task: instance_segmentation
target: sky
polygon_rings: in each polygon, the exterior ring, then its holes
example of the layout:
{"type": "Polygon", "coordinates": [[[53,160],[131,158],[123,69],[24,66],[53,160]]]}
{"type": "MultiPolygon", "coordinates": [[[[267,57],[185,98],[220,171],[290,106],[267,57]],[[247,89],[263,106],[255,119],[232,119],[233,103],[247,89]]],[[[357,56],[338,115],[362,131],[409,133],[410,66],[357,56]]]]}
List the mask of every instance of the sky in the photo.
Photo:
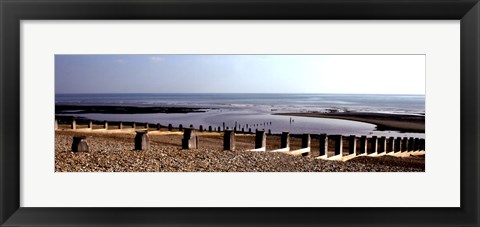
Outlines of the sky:
{"type": "Polygon", "coordinates": [[[425,94],[425,55],[420,55],[55,55],[55,94],[79,93],[331,93],[354,94],[425,94]]]}

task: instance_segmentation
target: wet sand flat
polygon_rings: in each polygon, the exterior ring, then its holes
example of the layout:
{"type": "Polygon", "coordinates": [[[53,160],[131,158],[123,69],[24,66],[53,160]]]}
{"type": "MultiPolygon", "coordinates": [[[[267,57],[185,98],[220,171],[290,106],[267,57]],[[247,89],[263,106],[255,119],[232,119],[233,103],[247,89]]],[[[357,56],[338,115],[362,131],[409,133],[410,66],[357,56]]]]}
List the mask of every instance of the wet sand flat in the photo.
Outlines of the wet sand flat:
{"type": "Polygon", "coordinates": [[[374,124],[377,126],[377,130],[383,131],[384,130],[396,130],[402,132],[406,132],[425,133],[425,116],[421,115],[405,115],[399,114],[377,113],[349,112],[340,112],[338,113],[280,113],[277,115],[298,116],[304,117],[327,118],[349,120],[362,122],[374,124]]]}

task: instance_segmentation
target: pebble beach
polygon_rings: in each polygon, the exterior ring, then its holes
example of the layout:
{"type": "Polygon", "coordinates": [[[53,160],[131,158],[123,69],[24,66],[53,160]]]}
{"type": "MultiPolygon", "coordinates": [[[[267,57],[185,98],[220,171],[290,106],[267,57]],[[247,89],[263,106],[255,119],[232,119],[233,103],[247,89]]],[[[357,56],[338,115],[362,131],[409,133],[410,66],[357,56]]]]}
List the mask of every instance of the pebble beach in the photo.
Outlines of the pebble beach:
{"type": "MultiPolygon", "coordinates": [[[[149,132],[150,148],[142,151],[134,150],[134,142],[135,132],[131,130],[76,130],[60,129],[55,131],[55,172],[62,172],[425,172],[425,155],[411,155],[404,157],[385,156],[373,157],[360,156],[347,161],[325,160],[307,156],[298,156],[277,152],[270,152],[279,142],[279,136],[267,136],[267,152],[261,152],[247,151],[254,147],[254,135],[242,135],[236,136],[236,147],[234,151],[223,151],[223,138],[221,133],[198,133],[200,145],[198,149],[182,150],[181,145],[182,132],[155,131],[149,132]],[[71,152],[72,137],[80,135],[85,136],[89,147],[89,152],[71,152]]],[[[300,144],[300,139],[292,138],[291,143],[292,150],[300,144]]],[[[317,149],[313,145],[312,150],[317,149]]]]}

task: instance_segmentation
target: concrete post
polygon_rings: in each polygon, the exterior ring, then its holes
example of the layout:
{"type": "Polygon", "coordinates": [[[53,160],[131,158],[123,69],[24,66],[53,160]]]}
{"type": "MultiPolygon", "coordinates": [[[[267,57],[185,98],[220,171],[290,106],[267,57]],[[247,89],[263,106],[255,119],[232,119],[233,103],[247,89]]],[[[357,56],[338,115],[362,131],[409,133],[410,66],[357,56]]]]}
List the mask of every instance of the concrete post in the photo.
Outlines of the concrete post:
{"type": "Polygon", "coordinates": [[[72,119],[71,125],[71,129],[76,130],[76,120],[74,119],[72,119]]]}
{"type": "Polygon", "coordinates": [[[183,131],[183,125],[181,124],[179,124],[179,131],[183,131]]]}
{"type": "Polygon", "coordinates": [[[386,147],[387,145],[387,141],[385,136],[381,136],[379,139],[378,152],[380,154],[382,153],[386,153],[387,149],[386,147]]]}
{"type": "Polygon", "coordinates": [[[149,127],[149,123],[145,123],[145,129],[147,129],[148,131],[149,127]]]}
{"type": "Polygon", "coordinates": [[[231,130],[225,130],[224,135],[224,150],[228,150],[233,151],[235,150],[235,133],[231,130]]]}
{"type": "Polygon", "coordinates": [[[93,124],[92,120],[89,120],[89,123],[88,128],[93,129],[93,124]]]}
{"type": "Polygon", "coordinates": [[[261,148],[265,148],[266,146],[266,134],[264,130],[260,130],[256,132],[255,145],[255,149],[261,148]]]}
{"type": "Polygon", "coordinates": [[[367,140],[367,136],[361,136],[360,139],[360,148],[359,153],[362,154],[367,154],[367,145],[368,147],[367,140]]]}
{"type": "Polygon", "coordinates": [[[408,146],[407,150],[408,149],[407,151],[409,152],[413,152],[414,148],[414,138],[412,137],[411,136],[408,140],[408,146]]]}
{"type": "Polygon", "coordinates": [[[319,148],[320,156],[328,156],[328,136],[325,134],[320,134],[319,144],[319,148]]]}
{"type": "Polygon", "coordinates": [[[107,130],[108,130],[108,121],[104,121],[104,129],[107,130]]]}
{"type": "Polygon", "coordinates": [[[340,155],[344,156],[343,155],[343,139],[342,135],[336,135],[334,136],[335,140],[335,156],[340,155]]]}
{"type": "Polygon", "coordinates": [[[182,149],[197,149],[198,147],[198,138],[195,132],[195,129],[191,128],[187,128],[185,129],[184,130],[184,136],[182,140],[182,149]]]}
{"type": "Polygon", "coordinates": [[[370,138],[371,146],[370,153],[368,154],[377,154],[378,152],[378,140],[377,136],[372,136],[371,140],[370,138]]]}
{"type": "Polygon", "coordinates": [[[394,152],[394,141],[395,141],[394,137],[389,137],[387,147],[387,151],[386,151],[387,153],[392,152],[394,152]]]}
{"type": "Polygon", "coordinates": [[[408,138],[406,137],[405,136],[402,140],[402,145],[401,152],[406,152],[408,148],[408,138]]]}
{"type": "Polygon", "coordinates": [[[311,139],[310,134],[303,134],[302,137],[302,141],[301,148],[309,148],[311,145],[311,139]]]}
{"type": "Polygon", "coordinates": [[[138,130],[140,131],[136,131],[135,144],[135,150],[148,150],[149,148],[149,140],[148,131],[146,130],[138,130]]]}
{"type": "Polygon", "coordinates": [[[58,128],[58,121],[56,118],[54,124],[54,129],[57,130],[58,128]]]}
{"type": "Polygon", "coordinates": [[[75,136],[74,135],[72,144],[71,149],[74,152],[87,152],[89,151],[89,147],[87,142],[86,141],[86,136],[75,136]]]}
{"type": "Polygon", "coordinates": [[[202,132],[203,132],[203,125],[200,125],[199,127],[199,131],[202,132]]]}
{"type": "Polygon", "coordinates": [[[289,148],[290,144],[290,139],[289,132],[282,132],[281,139],[280,149],[281,148],[289,148]]]}
{"type": "Polygon", "coordinates": [[[119,122],[119,129],[123,129],[123,122],[119,122]]]}
{"type": "Polygon", "coordinates": [[[353,155],[352,154],[356,155],[356,136],[354,135],[350,135],[349,138],[348,143],[349,141],[349,155],[353,155]]]}
{"type": "Polygon", "coordinates": [[[208,129],[209,132],[212,132],[212,126],[210,125],[208,129]]]}
{"type": "Polygon", "coordinates": [[[132,128],[135,129],[136,129],[136,122],[133,122],[132,124],[132,128]]]}

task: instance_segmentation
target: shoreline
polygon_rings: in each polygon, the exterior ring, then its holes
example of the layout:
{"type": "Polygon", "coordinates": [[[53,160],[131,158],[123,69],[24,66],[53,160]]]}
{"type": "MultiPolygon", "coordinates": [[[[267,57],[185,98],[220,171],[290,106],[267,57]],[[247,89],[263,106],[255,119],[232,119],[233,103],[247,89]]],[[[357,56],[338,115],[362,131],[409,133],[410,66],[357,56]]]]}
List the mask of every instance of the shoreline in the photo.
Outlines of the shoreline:
{"type": "MultiPolygon", "coordinates": [[[[425,115],[416,115],[385,113],[363,112],[331,112],[327,113],[311,112],[287,112],[285,113],[271,113],[271,115],[294,116],[300,117],[325,118],[354,121],[372,124],[376,126],[374,130],[381,131],[397,131],[401,133],[425,133],[425,115]]],[[[179,113],[185,114],[192,113],[204,113],[213,108],[183,107],[145,107],[123,106],[104,106],[62,105],[55,105],[55,117],[60,120],[61,123],[65,123],[74,118],[81,121],[86,121],[90,119],[80,116],[75,117],[71,115],[84,114],[147,114],[158,113],[162,114],[179,113]]],[[[102,121],[93,120],[94,124],[102,121]]]]}
{"type": "Polygon", "coordinates": [[[211,108],[203,108],[181,107],[169,107],[147,106],[128,106],[106,105],[91,106],[89,105],[55,105],[55,114],[90,114],[94,113],[107,114],[140,114],[163,113],[187,113],[202,112],[206,112],[206,109],[213,109],[211,108]]]}
{"type": "Polygon", "coordinates": [[[296,116],[302,117],[325,118],[356,121],[361,122],[368,123],[376,125],[376,129],[379,131],[398,131],[402,133],[425,133],[425,116],[417,115],[396,114],[380,113],[358,112],[339,112],[335,113],[276,113],[273,115],[296,116]]]}

